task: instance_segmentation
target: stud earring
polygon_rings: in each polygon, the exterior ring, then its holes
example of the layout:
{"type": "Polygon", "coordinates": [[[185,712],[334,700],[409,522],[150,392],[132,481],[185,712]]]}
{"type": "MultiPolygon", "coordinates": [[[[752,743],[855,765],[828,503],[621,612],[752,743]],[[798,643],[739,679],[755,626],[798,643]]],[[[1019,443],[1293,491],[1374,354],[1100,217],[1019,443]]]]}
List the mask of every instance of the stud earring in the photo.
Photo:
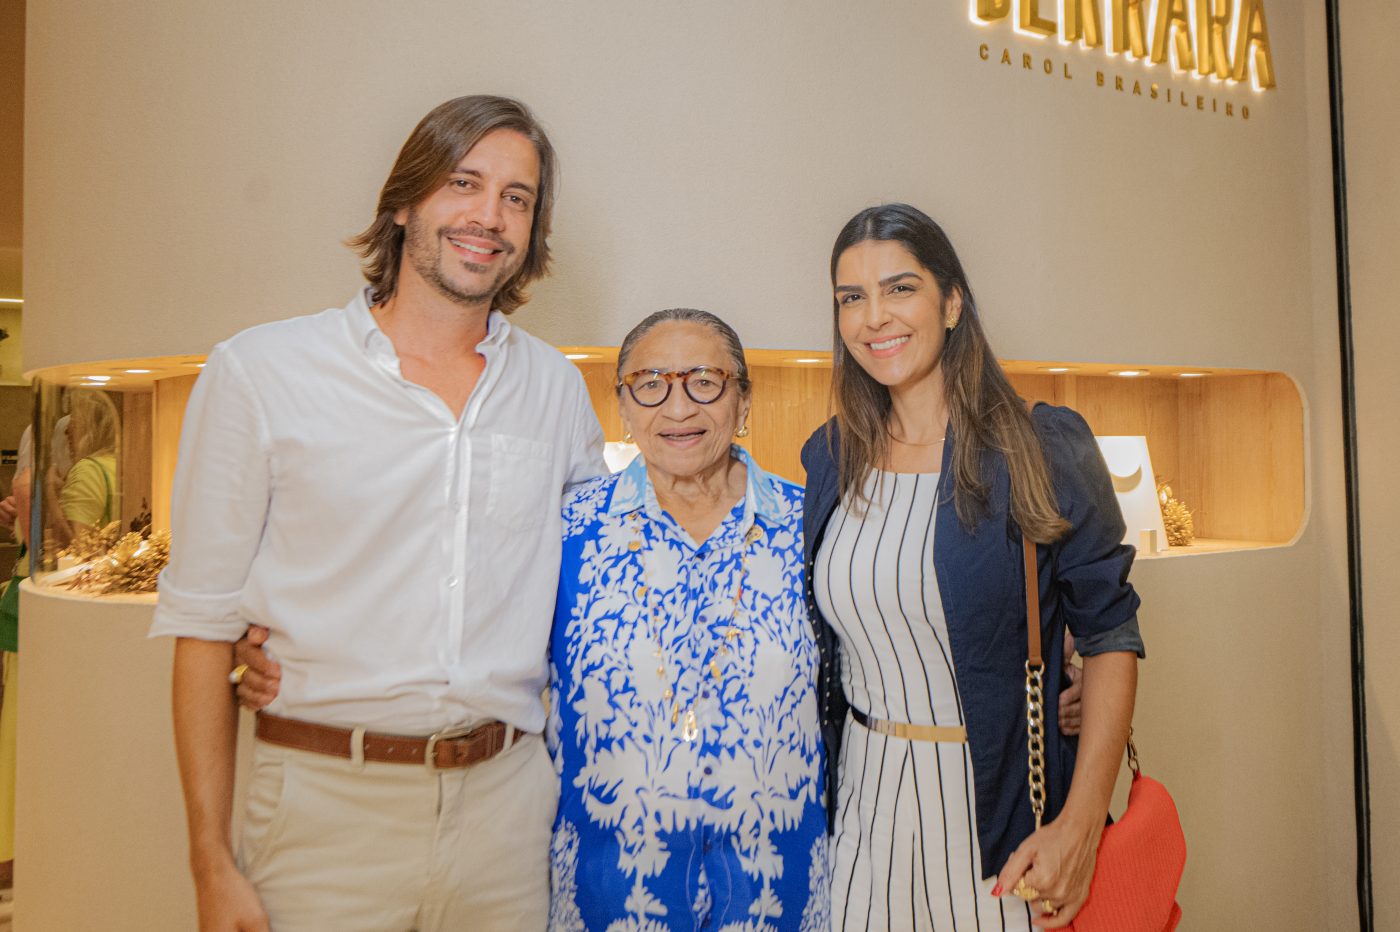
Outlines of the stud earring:
{"type": "Polygon", "coordinates": [[[623,442],[629,444],[633,443],[633,436],[630,431],[626,431],[623,436],[623,442]]]}
{"type": "Polygon", "coordinates": [[[742,439],[748,437],[750,433],[750,430],[746,423],[740,427],[740,429],[735,432],[735,436],[742,439]]]}

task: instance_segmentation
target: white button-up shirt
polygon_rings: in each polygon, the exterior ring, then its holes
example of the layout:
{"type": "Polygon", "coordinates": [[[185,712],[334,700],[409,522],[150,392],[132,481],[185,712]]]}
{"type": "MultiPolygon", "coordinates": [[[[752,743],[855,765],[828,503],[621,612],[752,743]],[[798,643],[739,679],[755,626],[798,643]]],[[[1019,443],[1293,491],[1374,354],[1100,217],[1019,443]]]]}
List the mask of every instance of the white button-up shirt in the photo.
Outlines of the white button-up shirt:
{"type": "Polygon", "coordinates": [[[603,474],[602,434],[580,373],[553,348],[491,312],[486,339],[476,347],[486,364],[460,420],[434,393],[403,378],[394,346],[373,319],[363,291],[347,307],[252,328],[215,347],[197,383],[186,411],[172,501],[173,553],[161,580],[152,634],[233,641],[253,622],[270,628],[268,651],[283,666],[280,694],[268,711],[292,718],[413,735],[493,717],[534,733],[542,730],[547,641],[557,585],[561,540],[560,502],[565,487],[603,474]]]}

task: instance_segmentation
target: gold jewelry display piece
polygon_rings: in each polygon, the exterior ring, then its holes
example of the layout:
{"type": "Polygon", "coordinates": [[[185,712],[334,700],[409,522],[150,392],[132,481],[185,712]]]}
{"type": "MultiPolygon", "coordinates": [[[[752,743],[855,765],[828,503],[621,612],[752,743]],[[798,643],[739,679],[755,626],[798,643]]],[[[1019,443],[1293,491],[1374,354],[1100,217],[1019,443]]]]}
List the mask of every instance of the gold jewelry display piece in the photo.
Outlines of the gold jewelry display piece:
{"type": "Polygon", "coordinates": [[[228,677],[229,683],[235,686],[240,685],[249,667],[247,663],[243,663],[238,665],[229,673],[228,677]]]}
{"type": "MultiPolygon", "coordinates": [[[[700,735],[694,700],[682,711],[677,692],[680,686],[680,673],[676,675],[674,686],[667,682],[667,661],[662,640],[661,627],[646,574],[648,546],[646,553],[641,553],[642,578],[635,594],[648,618],[655,645],[654,655],[657,660],[656,675],[665,684],[662,695],[664,701],[671,703],[671,724],[681,724],[681,737],[688,742],[693,742],[700,735]]],[[[716,645],[704,667],[717,682],[722,678],[718,659],[729,654],[729,643],[735,641],[741,634],[736,625],[748,571],[748,559],[752,545],[763,535],[761,530],[755,523],[745,535],[739,575],[732,598],[730,616],[723,640],[716,645]]],[[[645,538],[640,519],[640,512],[634,512],[633,520],[636,536],[627,546],[631,552],[643,551],[645,538]]]]}

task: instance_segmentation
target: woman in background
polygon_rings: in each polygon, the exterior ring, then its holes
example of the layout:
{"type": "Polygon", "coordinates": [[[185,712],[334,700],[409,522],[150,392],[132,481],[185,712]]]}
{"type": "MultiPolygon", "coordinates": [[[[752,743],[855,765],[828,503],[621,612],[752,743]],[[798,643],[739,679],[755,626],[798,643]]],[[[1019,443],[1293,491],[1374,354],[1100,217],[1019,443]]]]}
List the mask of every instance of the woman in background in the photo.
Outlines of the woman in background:
{"type": "MultiPolygon", "coordinates": [[[[75,389],[68,392],[69,410],[65,434],[70,466],[60,475],[55,471],[51,477],[50,493],[60,506],[50,510],[51,528],[58,545],[65,546],[82,531],[100,529],[119,517],[116,480],[116,449],[119,430],[119,419],[115,404],[104,390],[75,389]]],[[[55,453],[55,467],[61,458],[55,453]]],[[[56,443],[60,442],[56,428],[56,443]]]]}
{"type": "Polygon", "coordinates": [[[1135,615],[1139,600],[1126,580],[1132,556],[1106,468],[1086,423],[1071,410],[1040,405],[1029,415],[987,345],[962,265],[941,227],[913,207],[895,204],[863,210],[839,234],[830,260],[834,300],[833,419],[804,446],[807,595],[821,647],[823,728],[834,775],[833,926],[838,929],[1021,929],[1066,926],[1084,903],[1131,717],[1140,644],[1135,615]],[[1027,638],[1021,534],[1038,543],[1048,784],[1045,825],[1037,830],[1027,792],[1026,680],[1027,638]],[[1055,710],[1064,679],[1062,636],[1067,625],[1084,657],[1082,738],[1061,737],[1055,710]],[[1013,888],[1029,902],[998,899],[1013,888]]]}

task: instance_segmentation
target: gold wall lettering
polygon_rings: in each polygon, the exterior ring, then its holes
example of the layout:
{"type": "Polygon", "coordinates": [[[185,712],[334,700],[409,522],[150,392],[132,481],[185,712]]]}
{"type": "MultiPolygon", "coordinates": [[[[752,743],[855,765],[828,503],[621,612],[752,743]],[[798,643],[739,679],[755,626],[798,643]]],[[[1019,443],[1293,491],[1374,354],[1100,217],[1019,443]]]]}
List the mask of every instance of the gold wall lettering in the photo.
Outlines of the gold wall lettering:
{"type": "Polygon", "coordinates": [[[1062,18],[1062,36],[1066,42],[1071,43],[1081,40],[1085,48],[1097,48],[1103,46],[1102,27],[1096,0],[1065,0],[1062,18]]]}
{"type": "Polygon", "coordinates": [[[1212,75],[1223,80],[1232,78],[1231,59],[1229,48],[1233,0],[1197,0],[1197,65],[1199,74],[1206,76],[1212,75]]]}
{"type": "MultiPolygon", "coordinates": [[[[1237,116],[1246,122],[1251,118],[1251,111],[1248,105],[1236,106],[1235,102],[1212,94],[1190,93],[1159,82],[1152,82],[1098,70],[1093,73],[1093,85],[1149,101],[1161,101],[1184,109],[1211,113],[1233,119],[1237,116]]],[[[983,61],[1013,67],[1019,63],[1018,71],[1042,74],[1046,76],[1058,76],[1063,80],[1074,80],[1075,74],[1069,61],[1037,56],[1023,52],[1014,57],[1010,47],[1002,47],[998,55],[991,44],[983,42],[978,47],[978,56],[983,61]]]]}
{"type": "MultiPolygon", "coordinates": [[[[1056,21],[1041,15],[1039,8],[1041,0],[1018,0],[1018,22],[1021,30],[1040,36],[1051,36],[1057,33],[1057,25],[1056,21]]],[[[1055,0],[1050,0],[1052,6],[1055,0]]]]}
{"type": "Polygon", "coordinates": [[[1187,0],[1158,0],[1156,21],[1154,27],[1151,57],[1152,62],[1160,64],[1167,60],[1169,40],[1175,38],[1175,63],[1177,71],[1187,71],[1195,68],[1195,59],[1192,44],[1192,33],[1187,0]]]}
{"type": "Polygon", "coordinates": [[[1147,57],[1145,14],[1142,0],[1110,0],[1106,5],[1110,20],[1111,50],[1114,54],[1125,54],[1134,59],[1140,60],[1147,57]]]}
{"type": "Polygon", "coordinates": [[[1104,49],[1106,32],[1108,53],[1161,64],[1171,59],[1174,72],[1181,74],[1193,71],[1229,83],[1251,82],[1260,91],[1277,86],[1263,0],[1156,0],[1150,40],[1147,25],[1148,4],[1143,0],[971,0],[970,9],[972,21],[983,25],[1014,18],[1015,31],[1038,40],[1056,36],[1065,44],[1104,49]]]}
{"type": "Polygon", "coordinates": [[[1234,81],[1244,81],[1249,70],[1249,61],[1253,58],[1255,81],[1260,88],[1274,88],[1275,82],[1267,26],[1264,13],[1263,0],[1242,0],[1239,20],[1233,77],[1234,81]]]}

